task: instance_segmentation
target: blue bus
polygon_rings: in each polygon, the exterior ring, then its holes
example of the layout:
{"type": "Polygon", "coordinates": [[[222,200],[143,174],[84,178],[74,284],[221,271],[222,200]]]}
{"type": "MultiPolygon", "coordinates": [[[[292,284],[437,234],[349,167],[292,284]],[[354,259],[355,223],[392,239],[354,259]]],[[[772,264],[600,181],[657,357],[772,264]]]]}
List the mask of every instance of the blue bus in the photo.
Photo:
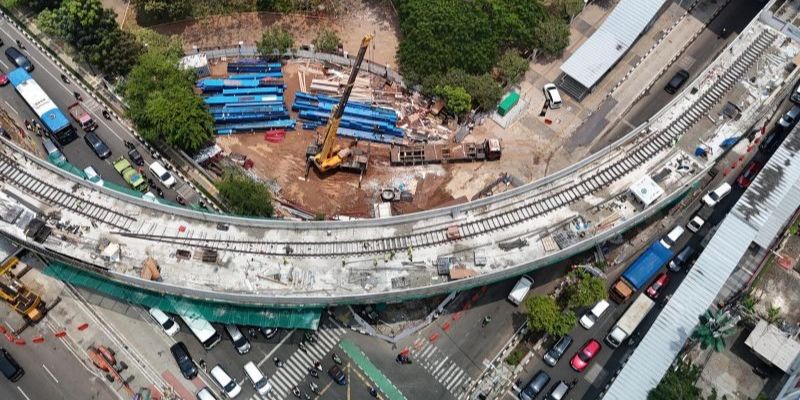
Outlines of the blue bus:
{"type": "Polygon", "coordinates": [[[23,99],[36,114],[52,138],[62,145],[66,145],[78,137],[77,133],[67,117],[61,111],[32,77],[23,68],[17,68],[7,74],[9,80],[23,99]]]}

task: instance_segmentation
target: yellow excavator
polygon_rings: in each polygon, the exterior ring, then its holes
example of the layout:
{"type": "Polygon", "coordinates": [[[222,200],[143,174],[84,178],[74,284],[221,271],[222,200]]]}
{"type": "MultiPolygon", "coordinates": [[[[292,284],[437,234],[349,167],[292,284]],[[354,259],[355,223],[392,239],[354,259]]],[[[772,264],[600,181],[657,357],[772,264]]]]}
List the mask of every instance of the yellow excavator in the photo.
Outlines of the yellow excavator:
{"type": "MultiPolygon", "coordinates": [[[[308,146],[306,153],[309,166],[313,164],[319,172],[325,172],[340,168],[363,174],[367,169],[369,153],[357,148],[340,148],[336,143],[337,132],[348,100],[351,94],[359,70],[369,44],[373,38],[373,34],[368,34],[363,39],[342,96],[337,106],[332,109],[331,115],[325,127],[322,137],[322,143],[316,142],[308,146]]],[[[307,167],[306,176],[308,171],[307,167]]]]}

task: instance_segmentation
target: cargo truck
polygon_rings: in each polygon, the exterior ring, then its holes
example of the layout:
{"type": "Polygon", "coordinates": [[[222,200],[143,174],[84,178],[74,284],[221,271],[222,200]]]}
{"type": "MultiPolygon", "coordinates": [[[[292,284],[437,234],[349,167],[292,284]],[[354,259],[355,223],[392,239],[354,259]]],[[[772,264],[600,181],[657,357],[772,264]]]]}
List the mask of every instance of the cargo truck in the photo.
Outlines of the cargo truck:
{"type": "Polygon", "coordinates": [[[508,296],[508,300],[515,305],[520,305],[529,291],[533,283],[533,279],[527,276],[528,275],[523,275],[518,282],[517,282],[508,296]]]}
{"type": "Polygon", "coordinates": [[[142,192],[146,191],[148,187],[142,175],[137,172],[124,157],[121,157],[114,162],[114,167],[131,187],[142,192]]]}
{"type": "Polygon", "coordinates": [[[617,347],[632,334],[654,305],[654,301],[645,295],[641,294],[636,299],[614,326],[606,337],[606,342],[611,346],[615,348],[617,347]]]}
{"type": "Polygon", "coordinates": [[[68,107],[68,111],[71,116],[81,127],[85,132],[90,132],[96,130],[98,126],[91,116],[82,106],[78,101],[68,107]]]}
{"type": "Polygon", "coordinates": [[[658,271],[669,262],[673,255],[673,252],[665,247],[657,240],[629,266],[622,275],[612,287],[610,291],[610,298],[619,304],[623,303],[637,291],[647,284],[658,271]]]}

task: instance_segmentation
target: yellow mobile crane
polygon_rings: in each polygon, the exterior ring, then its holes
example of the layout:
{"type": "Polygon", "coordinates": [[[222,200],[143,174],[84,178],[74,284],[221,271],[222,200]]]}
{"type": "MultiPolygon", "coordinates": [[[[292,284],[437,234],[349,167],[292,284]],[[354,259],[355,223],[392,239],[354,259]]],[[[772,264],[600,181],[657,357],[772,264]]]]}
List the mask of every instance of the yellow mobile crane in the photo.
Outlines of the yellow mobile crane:
{"type": "Polygon", "coordinates": [[[39,295],[28,288],[12,273],[11,269],[19,263],[19,259],[15,256],[11,256],[0,265],[0,297],[7,302],[27,321],[32,323],[41,320],[44,315],[45,309],[45,304],[39,295]]]}
{"type": "Polygon", "coordinates": [[[337,106],[333,108],[331,115],[325,127],[322,143],[316,142],[308,146],[306,153],[308,164],[312,164],[321,172],[326,172],[335,169],[340,168],[362,173],[367,170],[369,153],[359,149],[349,148],[341,149],[335,142],[339,125],[352,90],[359,70],[369,44],[373,38],[373,34],[368,34],[363,39],[343,94],[337,106]]]}

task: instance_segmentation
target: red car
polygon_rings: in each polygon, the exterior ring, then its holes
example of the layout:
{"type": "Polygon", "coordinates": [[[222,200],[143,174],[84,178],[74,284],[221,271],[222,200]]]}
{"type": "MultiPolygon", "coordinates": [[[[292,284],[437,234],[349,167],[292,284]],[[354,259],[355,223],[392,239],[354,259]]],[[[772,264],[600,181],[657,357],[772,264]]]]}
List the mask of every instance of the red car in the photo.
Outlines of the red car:
{"type": "Polygon", "coordinates": [[[763,164],[753,161],[751,161],[748,165],[743,173],[739,177],[737,180],[737,185],[743,188],[747,188],[752,182],[755,177],[760,171],[763,166],[763,164]]]}
{"type": "Polygon", "coordinates": [[[601,345],[598,341],[594,339],[590,339],[573,357],[570,362],[571,367],[577,372],[581,372],[585,370],[591,360],[598,354],[601,349],[601,345]]]}
{"type": "Polygon", "coordinates": [[[659,296],[662,289],[666,286],[669,281],[669,277],[666,272],[661,272],[663,273],[659,274],[652,284],[649,286],[646,292],[648,297],[655,299],[659,296]]]}
{"type": "Polygon", "coordinates": [[[8,84],[9,82],[7,75],[4,73],[0,73],[0,86],[4,86],[8,84]]]}

